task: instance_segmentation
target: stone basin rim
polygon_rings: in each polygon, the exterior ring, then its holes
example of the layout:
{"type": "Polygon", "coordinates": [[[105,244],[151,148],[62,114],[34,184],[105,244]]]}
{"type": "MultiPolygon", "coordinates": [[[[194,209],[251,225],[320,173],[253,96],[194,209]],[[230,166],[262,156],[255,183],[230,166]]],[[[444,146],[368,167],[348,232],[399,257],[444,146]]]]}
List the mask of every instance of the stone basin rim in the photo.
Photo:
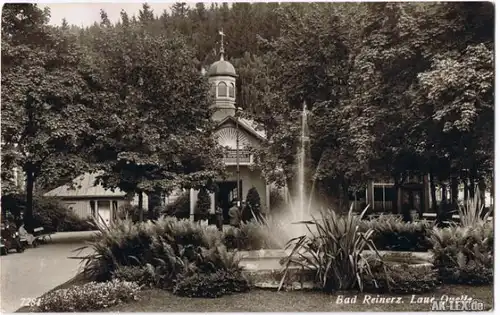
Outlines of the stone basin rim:
{"type": "MultiPolygon", "coordinates": [[[[291,249],[264,249],[259,250],[243,251],[238,251],[237,254],[240,259],[272,259],[281,258],[289,256],[292,251],[291,249]]],[[[389,255],[394,255],[401,258],[409,254],[413,259],[427,262],[432,260],[432,254],[430,251],[426,252],[402,251],[379,251],[379,254],[383,257],[389,255]]],[[[363,251],[363,255],[374,255],[374,251],[367,250],[363,251]]]]}

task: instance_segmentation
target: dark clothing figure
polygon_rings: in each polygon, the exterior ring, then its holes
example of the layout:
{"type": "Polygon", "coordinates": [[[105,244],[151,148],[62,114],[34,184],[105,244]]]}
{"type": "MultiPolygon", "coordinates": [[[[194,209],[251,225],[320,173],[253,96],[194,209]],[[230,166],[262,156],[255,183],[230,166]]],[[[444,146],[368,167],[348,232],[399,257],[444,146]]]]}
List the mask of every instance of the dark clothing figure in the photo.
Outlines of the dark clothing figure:
{"type": "Polygon", "coordinates": [[[215,210],[215,223],[218,230],[221,231],[223,230],[223,211],[221,207],[219,206],[217,206],[215,210]]]}
{"type": "Polygon", "coordinates": [[[234,205],[229,209],[229,217],[230,225],[235,227],[239,227],[240,226],[241,218],[241,214],[239,209],[236,204],[232,204],[234,205]]]}

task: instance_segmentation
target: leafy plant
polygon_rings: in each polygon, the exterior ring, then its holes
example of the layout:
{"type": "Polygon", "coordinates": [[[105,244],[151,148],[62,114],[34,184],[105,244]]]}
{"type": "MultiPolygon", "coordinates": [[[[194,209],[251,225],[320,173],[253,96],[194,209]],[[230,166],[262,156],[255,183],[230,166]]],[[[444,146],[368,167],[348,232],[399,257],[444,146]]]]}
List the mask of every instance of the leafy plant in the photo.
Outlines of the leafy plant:
{"type": "MultiPolygon", "coordinates": [[[[237,269],[238,263],[234,252],[228,252],[222,244],[220,234],[214,227],[191,222],[187,220],[179,220],[168,217],[154,221],[135,223],[128,220],[119,221],[111,226],[99,226],[99,236],[88,245],[92,249],[91,254],[81,257],[75,257],[83,260],[84,265],[83,272],[87,279],[102,281],[108,280],[123,266],[146,268],[154,281],[154,285],[163,288],[171,288],[178,276],[190,270],[200,270],[204,272],[214,272],[221,269],[237,269]]],[[[135,280],[140,281],[141,277],[135,280]]]]}
{"type": "Polygon", "coordinates": [[[433,244],[432,252],[434,259],[434,266],[438,269],[440,281],[447,283],[481,284],[492,283],[493,279],[493,266],[494,262],[493,245],[493,241],[494,235],[492,222],[486,222],[488,223],[465,227],[455,226],[442,229],[434,228],[430,239],[433,244]]]}
{"type": "Polygon", "coordinates": [[[190,297],[197,297],[214,298],[235,292],[245,292],[250,289],[248,281],[242,276],[241,272],[232,270],[219,270],[213,273],[196,273],[189,275],[182,276],[178,281],[173,291],[175,295],[190,297]]]}
{"type": "Polygon", "coordinates": [[[34,311],[43,312],[87,312],[94,311],[109,307],[118,304],[131,301],[138,300],[138,294],[140,287],[137,283],[117,280],[99,283],[97,282],[92,282],[79,286],[74,286],[67,289],[62,289],[51,292],[41,297],[40,304],[34,311]]]}
{"type": "Polygon", "coordinates": [[[432,223],[425,221],[405,222],[399,217],[391,215],[381,215],[369,220],[363,220],[361,223],[360,229],[364,231],[371,229],[375,230],[372,237],[374,243],[379,250],[410,251],[427,251],[433,246],[428,239],[430,235],[432,227],[432,223]]]}
{"type": "Polygon", "coordinates": [[[120,281],[135,282],[142,286],[145,286],[149,287],[153,286],[155,282],[154,275],[149,271],[147,267],[141,266],[119,266],[115,271],[114,269],[112,278],[120,281]]]}
{"type": "Polygon", "coordinates": [[[308,233],[290,240],[286,246],[293,249],[284,262],[284,272],[279,289],[285,281],[289,268],[297,265],[307,269],[316,270],[316,279],[325,291],[356,289],[363,290],[363,276],[371,274],[370,266],[366,258],[362,256],[362,251],[366,249],[372,250],[377,258],[381,259],[372,240],[374,230],[360,231],[359,227],[361,219],[367,210],[366,207],[359,217],[353,213],[352,205],[347,216],[338,215],[332,211],[322,211],[319,219],[314,218],[310,221],[299,222],[307,227],[308,233]]]}

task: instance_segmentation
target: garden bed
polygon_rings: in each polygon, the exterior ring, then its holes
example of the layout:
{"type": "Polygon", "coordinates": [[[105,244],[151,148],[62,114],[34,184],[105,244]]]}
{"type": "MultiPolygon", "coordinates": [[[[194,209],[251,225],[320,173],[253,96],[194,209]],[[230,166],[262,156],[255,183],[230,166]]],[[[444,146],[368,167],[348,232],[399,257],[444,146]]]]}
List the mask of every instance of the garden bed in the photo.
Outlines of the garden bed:
{"type": "MultiPolygon", "coordinates": [[[[228,295],[217,299],[192,299],[176,296],[170,292],[159,290],[149,290],[141,293],[141,301],[129,303],[108,308],[103,312],[232,312],[340,312],[397,311],[401,312],[417,311],[422,312],[431,310],[431,304],[422,304],[410,303],[411,295],[378,294],[382,297],[401,297],[402,304],[385,304],[381,303],[363,304],[363,299],[369,295],[374,297],[377,295],[352,292],[344,292],[331,295],[316,291],[302,291],[280,292],[265,290],[253,290],[248,293],[228,295]],[[336,301],[340,295],[351,298],[357,295],[357,303],[351,304],[340,304],[336,301]]],[[[442,296],[455,297],[466,295],[485,303],[486,309],[491,309],[493,305],[493,286],[487,286],[473,287],[458,285],[441,286],[436,292],[418,295],[413,298],[434,296],[438,298],[442,296]]]]}

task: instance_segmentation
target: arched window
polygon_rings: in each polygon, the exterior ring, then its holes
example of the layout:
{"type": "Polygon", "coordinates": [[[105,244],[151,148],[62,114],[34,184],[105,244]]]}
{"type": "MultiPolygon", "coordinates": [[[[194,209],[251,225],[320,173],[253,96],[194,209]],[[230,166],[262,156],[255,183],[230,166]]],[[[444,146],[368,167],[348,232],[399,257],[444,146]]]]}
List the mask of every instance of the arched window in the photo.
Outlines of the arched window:
{"type": "Polygon", "coordinates": [[[216,96],[216,86],[217,85],[213,84],[212,83],[210,92],[211,96],[215,98],[216,96]]]}
{"type": "Polygon", "coordinates": [[[227,97],[227,86],[225,82],[220,82],[218,85],[218,97],[227,97]]]}
{"type": "Polygon", "coordinates": [[[231,83],[229,87],[229,97],[230,97],[234,98],[235,96],[235,87],[233,83],[231,83]]]}

